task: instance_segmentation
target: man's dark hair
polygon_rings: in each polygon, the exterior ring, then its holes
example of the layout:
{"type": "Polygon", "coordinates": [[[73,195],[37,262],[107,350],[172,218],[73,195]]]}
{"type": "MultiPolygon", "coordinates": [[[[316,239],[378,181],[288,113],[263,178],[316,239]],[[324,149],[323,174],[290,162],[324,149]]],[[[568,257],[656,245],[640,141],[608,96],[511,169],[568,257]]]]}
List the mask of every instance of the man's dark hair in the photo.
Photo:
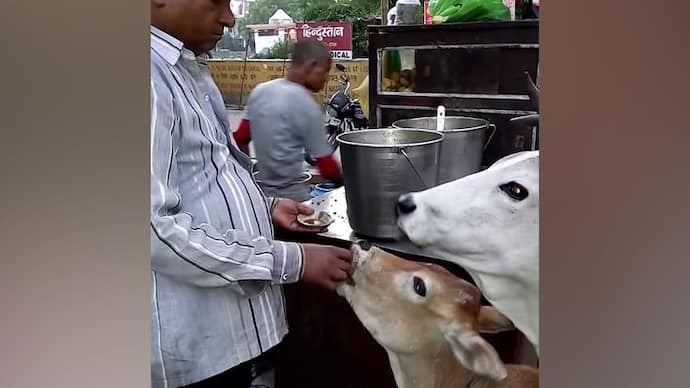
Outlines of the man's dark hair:
{"type": "Polygon", "coordinates": [[[307,65],[314,62],[319,63],[330,59],[330,50],[323,44],[319,42],[310,40],[298,41],[293,47],[291,58],[292,64],[298,66],[307,65]]]}

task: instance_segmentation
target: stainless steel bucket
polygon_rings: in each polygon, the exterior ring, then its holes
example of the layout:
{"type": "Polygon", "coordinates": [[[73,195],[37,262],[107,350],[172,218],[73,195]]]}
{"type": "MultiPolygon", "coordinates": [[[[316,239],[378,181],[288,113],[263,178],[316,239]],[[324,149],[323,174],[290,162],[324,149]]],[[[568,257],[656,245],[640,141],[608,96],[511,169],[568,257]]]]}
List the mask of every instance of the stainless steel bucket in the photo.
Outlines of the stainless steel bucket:
{"type": "Polygon", "coordinates": [[[337,137],[339,143],[347,204],[347,213],[351,227],[355,233],[368,237],[384,239],[395,239],[401,237],[397,224],[396,205],[398,197],[405,193],[423,190],[437,184],[440,146],[444,135],[436,131],[413,129],[396,129],[390,128],[361,130],[343,133],[337,137]]]}
{"type": "MultiPolygon", "coordinates": [[[[446,116],[442,133],[445,135],[441,148],[438,184],[446,183],[477,172],[480,170],[483,152],[495,133],[495,126],[484,119],[458,116],[446,116]]],[[[393,128],[410,128],[436,130],[437,117],[424,117],[412,119],[399,120],[393,123],[393,128]]]]}

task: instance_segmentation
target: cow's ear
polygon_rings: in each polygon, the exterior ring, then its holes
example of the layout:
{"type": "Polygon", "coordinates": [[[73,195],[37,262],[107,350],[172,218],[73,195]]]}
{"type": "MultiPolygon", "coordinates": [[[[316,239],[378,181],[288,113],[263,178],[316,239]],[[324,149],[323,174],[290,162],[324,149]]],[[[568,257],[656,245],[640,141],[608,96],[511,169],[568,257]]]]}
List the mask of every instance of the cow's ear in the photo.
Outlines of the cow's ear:
{"type": "Polygon", "coordinates": [[[507,331],[514,330],[515,328],[511,320],[493,307],[487,306],[482,306],[478,318],[478,331],[481,333],[497,333],[507,331]]]}
{"type": "Polygon", "coordinates": [[[442,328],[445,337],[450,345],[457,360],[465,367],[478,375],[485,376],[498,381],[503,380],[507,375],[506,369],[493,347],[478,334],[468,328],[462,326],[455,323],[452,323],[442,328]]]}

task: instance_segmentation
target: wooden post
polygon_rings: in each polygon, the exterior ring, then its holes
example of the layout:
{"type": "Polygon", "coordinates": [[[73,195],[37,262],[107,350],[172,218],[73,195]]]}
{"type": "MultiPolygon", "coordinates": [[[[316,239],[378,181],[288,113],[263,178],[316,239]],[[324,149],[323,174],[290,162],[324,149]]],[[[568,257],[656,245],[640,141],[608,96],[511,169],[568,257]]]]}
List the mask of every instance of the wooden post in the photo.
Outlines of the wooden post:
{"type": "Polygon", "coordinates": [[[382,25],[387,25],[387,13],[388,13],[390,9],[389,2],[391,0],[380,0],[381,8],[382,25]]]}

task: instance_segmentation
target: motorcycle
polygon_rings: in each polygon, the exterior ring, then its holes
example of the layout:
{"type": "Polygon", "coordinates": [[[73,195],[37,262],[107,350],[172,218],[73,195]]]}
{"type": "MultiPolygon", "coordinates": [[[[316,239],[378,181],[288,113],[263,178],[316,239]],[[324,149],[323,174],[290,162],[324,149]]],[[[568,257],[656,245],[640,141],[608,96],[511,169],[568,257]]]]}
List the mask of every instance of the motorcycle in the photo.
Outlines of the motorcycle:
{"type": "MultiPolygon", "coordinates": [[[[336,64],[336,68],[340,73],[339,81],[341,88],[332,95],[326,105],[326,110],[325,135],[332,152],[336,151],[338,147],[337,136],[343,133],[368,128],[368,120],[365,116],[359,100],[348,95],[351,85],[350,80],[345,67],[341,64],[336,64]]],[[[315,160],[305,153],[305,160],[312,166],[316,164],[315,160]]]]}

